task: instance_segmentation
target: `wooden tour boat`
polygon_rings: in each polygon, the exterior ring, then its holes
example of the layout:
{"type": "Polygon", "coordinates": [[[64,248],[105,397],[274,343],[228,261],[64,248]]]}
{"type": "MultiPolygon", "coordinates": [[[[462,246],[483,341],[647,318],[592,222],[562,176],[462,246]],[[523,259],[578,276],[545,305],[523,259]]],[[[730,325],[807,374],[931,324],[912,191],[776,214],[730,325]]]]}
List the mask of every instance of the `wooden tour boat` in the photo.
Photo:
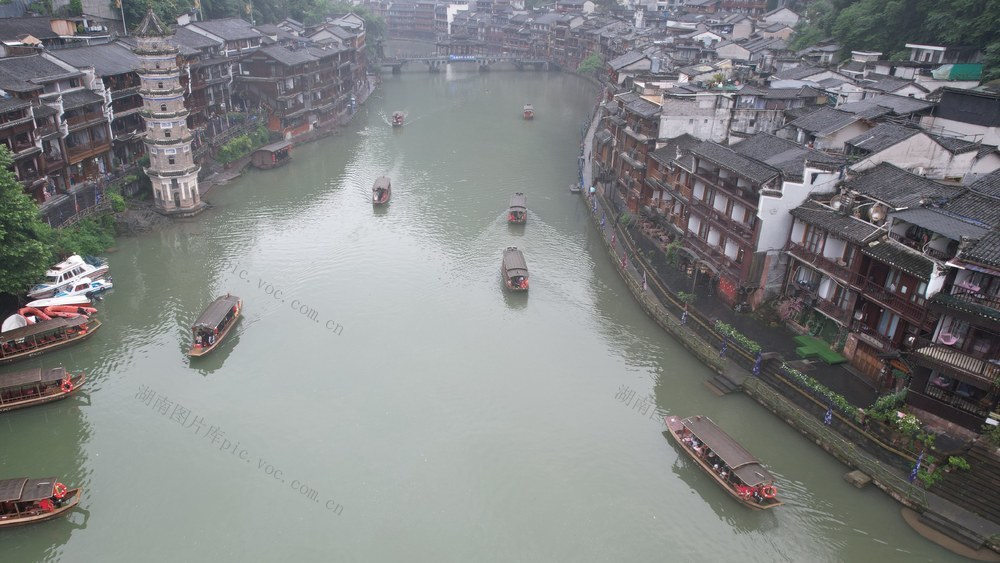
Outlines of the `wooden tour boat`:
{"type": "Polygon", "coordinates": [[[218,298],[210,304],[192,326],[194,341],[188,353],[189,357],[200,357],[215,349],[222,341],[239,319],[243,303],[239,297],[228,294],[218,298]]]}
{"type": "Polygon", "coordinates": [[[509,247],[503,251],[503,256],[501,270],[505,287],[512,291],[527,291],[529,286],[528,275],[528,271],[522,251],[514,247],[509,247]]]}
{"type": "Polygon", "coordinates": [[[0,374],[0,412],[42,404],[68,397],[82,386],[86,380],[83,373],[75,376],[66,372],[63,367],[44,369],[36,368],[19,372],[0,374]]]}
{"type": "Polygon", "coordinates": [[[290,153],[292,148],[292,143],[288,141],[282,141],[261,147],[254,152],[251,158],[252,163],[256,168],[263,169],[270,169],[279,167],[288,163],[291,157],[290,153]]]}
{"type": "Polygon", "coordinates": [[[392,127],[400,127],[404,125],[405,114],[401,111],[397,111],[392,114],[392,127]]]}
{"type": "Polygon", "coordinates": [[[534,110],[532,104],[525,104],[523,108],[523,118],[526,120],[532,120],[534,117],[534,110]]]}
{"type": "Polygon", "coordinates": [[[66,513],[78,505],[82,494],[82,488],[69,488],[57,481],[55,477],[39,479],[20,478],[0,480],[0,528],[31,524],[56,518],[66,513]]]}
{"type": "Polygon", "coordinates": [[[522,224],[526,223],[527,216],[526,203],[526,197],[522,192],[517,192],[511,197],[508,218],[508,223],[513,224],[522,224]]]}
{"type": "Polygon", "coordinates": [[[386,176],[382,176],[375,181],[372,188],[372,201],[373,205],[383,205],[388,203],[391,197],[391,180],[386,176]]]}
{"type": "Polygon", "coordinates": [[[9,331],[0,333],[0,366],[35,356],[64,347],[87,338],[95,332],[101,325],[100,321],[81,315],[71,318],[61,317],[42,321],[9,331]]]}
{"type": "Polygon", "coordinates": [[[681,419],[675,416],[667,416],[665,421],[671,436],[690,458],[732,496],[748,507],[761,510],[773,508],[784,504],[776,497],[777,489],[774,484],[774,478],[757,459],[707,417],[697,416],[681,419]]]}

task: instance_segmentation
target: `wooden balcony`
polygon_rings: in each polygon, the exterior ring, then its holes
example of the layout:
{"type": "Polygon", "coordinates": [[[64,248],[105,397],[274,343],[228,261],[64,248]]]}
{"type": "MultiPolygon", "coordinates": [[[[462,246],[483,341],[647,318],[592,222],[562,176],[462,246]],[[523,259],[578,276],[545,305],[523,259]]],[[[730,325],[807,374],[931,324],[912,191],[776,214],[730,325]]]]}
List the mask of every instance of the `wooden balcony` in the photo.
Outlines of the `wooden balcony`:
{"type": "Polygon", "coordinates": [[[802,261],[810,265],[821,272],[848,284],[854,285],[858,282],[863,281],[861,277],[852,273],[845,265],[842,265],[818,253],[808,250],[800,244],[794,243],[788,243],[787,252],[802,261]]]}
{"type": "Polygon", "coordinates": [[[67,147],[67,155],[69,160],[69,164],[74,164],[83,160],[103,153],[109,151],[111,147],[109,139],[101,141],[94,141],[90,143],[74,146],[76,147],[67,147]]]}
{"type": "Polygon", "coordinates": [[[94,112],[64,118],[70,130],[75,130],[108,121],[103,113],[94,112]]]}
{"type": "Polygon", "coordinates": [[[842,309],[841,307],[834,303],[825,299],[817,298],[813,306],[816,309],[833,320],[843,325],[849,324],[851,314],[849,310],[842,309]]]}
{"type": "Polygon", "coordinates": [[[956,374],[958,378],[971,380],[986,389],[991,389],[1000,377],[1000,363],[977,358],[957,349],[925,339],[919,339],[915,345],[911,355],[919,362],[934,368],[942,369],[947,374],[956,374]]]}

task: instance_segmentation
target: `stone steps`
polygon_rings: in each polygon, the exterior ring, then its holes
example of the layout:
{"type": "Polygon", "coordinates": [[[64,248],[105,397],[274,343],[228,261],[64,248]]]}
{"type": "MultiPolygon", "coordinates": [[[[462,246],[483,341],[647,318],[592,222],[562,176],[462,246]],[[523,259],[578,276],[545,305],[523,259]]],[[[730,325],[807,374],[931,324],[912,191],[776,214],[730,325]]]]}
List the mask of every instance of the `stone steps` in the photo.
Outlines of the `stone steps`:
{"type": "Polygon", "coordinates": [[[727,378],[723,376],[716,375],[709,380],[705,381],[704,384],[709,390],[719,396],[723,396],[739,390],[738,386],[727,378]]]}
{"type": "MultiPolygon", "coordinates": [[[[992,453],[992,449],[977,444],[963,456],[969,462],[970,470],[966,471],[956,469],[951,471],[932,488],[933,492],[995,523],[1000,523],[1000,461],[992,453]]],[[[942,464],[947,463],[947,459],[943,459],[942,464]]]]}
{"type": "Polygon", "coordinates": [[[985,543],[986,538],[975,532],[955,523],[951,520],[932,511],[928,511],[920,514],[920,522],[944,534],[962,544],[974,549],[980,549],[985,543]]]}

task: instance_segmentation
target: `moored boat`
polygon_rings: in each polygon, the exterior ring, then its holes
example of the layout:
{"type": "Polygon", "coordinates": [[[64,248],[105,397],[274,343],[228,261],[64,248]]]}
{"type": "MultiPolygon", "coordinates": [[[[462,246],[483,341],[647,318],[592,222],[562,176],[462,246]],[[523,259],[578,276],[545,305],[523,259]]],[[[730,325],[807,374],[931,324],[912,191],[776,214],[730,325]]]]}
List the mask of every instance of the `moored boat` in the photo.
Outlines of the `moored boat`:
{"type": "Polygon", "coordinates": [[[43,369],[38,368],[17,372],[0,374],[0,412],[42,404],[65,398],[79,389],[85,382],[85,377],[82,373],[75,376],[69,373],[63,367],[43,369]]]}
{"type": "Polygon", "coordinates": [[[401,111],[397,111],[392,114],[392,127],[399,127],[403,126],[405,118],[405,114],[401,111]]]}
{"type": "Polygon", "coordinates": [[[70,295],[72,296],[53,297],[29,302],[24,306],[42,309],[49,306],[88,306],[91,302],[90,298],[85,295],[70,295]]]}
{"type": "Polygon", "coordinates": [[[383,205],[389,202],[391,195],[391,181],[387,176],[383,176],[375,180],[372,189],[372,199],[373,205],[383,205]]]}
{"type": "Polygon", "coordinates": [[[574,194],[578,194],[582,192],[582,186],[579,184],[571,184],[570,187],[570,192],[574,194]]]}
{"type": "Polygon", "coordinates": [[[42,321],[9,331],[0,333],[0,365],[4,365],[62,348],[90,337],[101,325],[100,321],[81,315],[75,318],[58,318],[42,321]]]}
{"type": "Polygon", "coordinates": [[[0,480],[0,527],[11,527],[41,522],[61,516],[78,505],[82,494],[82,488],[70,488],[57,481],[55,477],[37,479],[23,478],[0,480]]]}
{"type": "Polygon", "coordinates": [[[532,104],[525,104],[523,108],[523,118],[526,120],[532,120],[534,117],[534,110],[532,104]]]}
{"type": "Polygon", "coordinates": [[[528,271],[523,253],[515,247],[509,247],[504,250],[502,259],[501,272],[505,287],[512,291],[527,291],[529,286],[528,275],[528,271]]]}
{"type": "Polygon", "coordinates": [[[526,223],[527,216],[526,203],[526,197],[522,192],[517,192],[511,197],[508,218],[508,223],[513,224],[522,224],[526,223]]]}
{"type": "Polygon", "coordinates": [[[252,154],[251,159],[252,164],[257,168],[262,169],[269,169],[276,168],[288,163],[291,157],[290,152],[292,147],[292,143],[288,141],[282,141],[264,146],[258,149],[252,154]]]}
{"type": "Polygon", "coordinates": [[[58,291],[83,277],[87,277],[93,280],[103,279],[109,268],[106,262],[96,258],[90,257],[86,260],[78,255],[73,255],[57,264],[45,273],[45,281],[32,287],[26,295],[32,299],[39,299],[51,297],[58,291]]]}
{"type": "Polygon", "coordinates": [[[218,298],[207,307],[192,326],[194,341],[188,353],[190,357],[197,357],[205,355],[217,347],[237,322],[241,312],[242,302],[239,297],[228,294],[218,298]]]}
{"type": "Polygon", "coordinates": [[[675,416],[667,416],[665,420],[669,433],[685,453],[722,488],[741,503],[751,508],[760,510],[773,508],[783,504],[777,497],[777,489],[774,484],[774,478],[757,459],[707,417],[697,416],[681,419],[675,416]]]}
{"type": "Polygon", "coordinates": [[[93,280],[88,277],[82,277],[58,290],[54,293],[54,298],[70,297],[75,296],[83,296],[90,297],[113,288],[113,280],[110,278],[93,280]]]}

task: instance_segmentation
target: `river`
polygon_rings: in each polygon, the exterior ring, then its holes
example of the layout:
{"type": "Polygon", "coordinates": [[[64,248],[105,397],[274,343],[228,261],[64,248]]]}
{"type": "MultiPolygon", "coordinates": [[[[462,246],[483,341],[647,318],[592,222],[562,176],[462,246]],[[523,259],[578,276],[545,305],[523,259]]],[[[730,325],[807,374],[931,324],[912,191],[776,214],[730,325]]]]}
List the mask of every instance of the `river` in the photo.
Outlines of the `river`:
{"type": "Polygon", "coordinates": [[[702,385],[711,374],[642,313],[615,272],[578,197],[567,190],[575,177],[580,135],[597,95],[592,86],[571,74],[496,70],[485,74],[466,66],[435,75],[412,69],[385,81],[343,134],[294,149],[292,164],[272,171],[253,171],[208,193],[211,210],[146,236],[122,239],[109,258],[116,289],[97,305],[104,325],[91,341],[16,367],[63,365],[89,376],[88,395],[0,416],[0,464],[3,476],[49,476],[86,488],[80,509],[54,522],[0,532],[3,561],[632,561],[949,561],[958,559],[916,534],[899,517],[899,505],[875,489],[857,490],[841,479],[847,469],[742,394],[716,397],[702,385]],[[708,414],[774,471],[785,506],[766,513],[751,512],[731,499],[681,454],[663,434],[662,415],[708,414]],[[243,297],[245,313],[237,332],[206,358],[188,361],[189,326],[213,298],[228,291],[243,297]],[[505,295],[498,279],[501,251],[508,246],[523,248],[533,278],[529,295],[505,295]],[[518,190],[528,195],[529,219],[523,228],[510,228],[505,221],[509,197],[518,190]],[[393,179],[393,199],[387,210],[372,210],[370,186],[383,173],[393,179]],[[405,127],[393,129],[388,118],[396,110],[407,112],[405,127]],[[525,102],[535,105],[535,121],[520,117],[525,102]]]}

